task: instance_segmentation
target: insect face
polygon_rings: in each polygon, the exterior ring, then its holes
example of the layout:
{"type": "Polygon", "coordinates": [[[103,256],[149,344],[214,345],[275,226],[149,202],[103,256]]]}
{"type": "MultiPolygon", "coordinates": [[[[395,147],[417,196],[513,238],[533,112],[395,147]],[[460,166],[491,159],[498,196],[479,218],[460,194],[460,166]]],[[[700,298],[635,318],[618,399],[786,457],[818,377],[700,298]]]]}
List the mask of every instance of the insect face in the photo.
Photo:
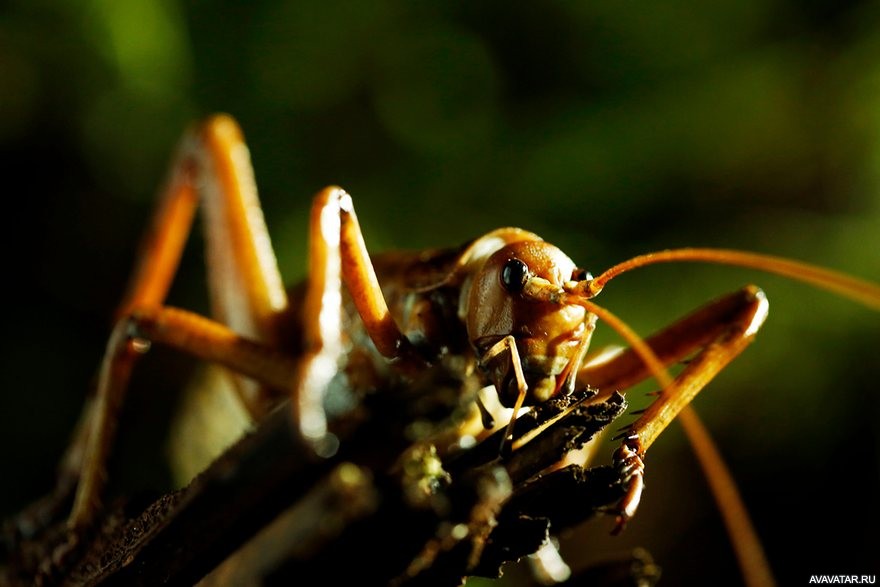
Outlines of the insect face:
{"type": "Polygon", "coordinates": [[[469,292],[467,321],[468,335],[481,364],[498,391],[501,403],[511,408],[517,399],[518,389],[510,356],[506,353],[491,352],[493,348],[510,335],[515,340],[515,349],[509,349],[520,357],[523,373],[528,389],[525,404],[540,403],[561,392],[569,391],[574,382],[574,376],[586,350],[592,327],[593,320],[583,307],[538,300],[527,294],[526,285],[537,280],[549,287],[560,289],[586,277],[586,273],[577,268],[571,259],[556,247],[542,240],[524,240],[506,245],[489,257],[475,276],[469,292]]]}

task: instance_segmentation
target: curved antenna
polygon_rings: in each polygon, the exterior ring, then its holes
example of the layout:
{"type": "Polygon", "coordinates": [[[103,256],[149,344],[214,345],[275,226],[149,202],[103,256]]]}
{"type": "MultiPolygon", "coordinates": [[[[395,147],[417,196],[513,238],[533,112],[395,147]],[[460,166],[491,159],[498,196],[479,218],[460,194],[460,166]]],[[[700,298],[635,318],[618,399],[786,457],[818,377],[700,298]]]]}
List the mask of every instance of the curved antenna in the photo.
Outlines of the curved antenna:
{"type": "MultiPolygon", "coordinates": [[[[580,292],[582,285],[590,282],[572,282],[563,288],[552,284],[547,280],[541,277],[532,276],[527,279],[522,292],[525,296],[534,300],[564,305],[578,305],[594,315],[607,324],[625,340],[644,363],[661,388],[665,389],[673,384],[673,379],[660,358],[654,352],[643,338],[639,335],[625,322],[610,311],[589,300],[587,296],[580,292]]],[[[659,433],[644,437],[639,436],[642,447],[647,450],[659,433]]]]}
{"type": "MultiPolygon", "coordinates": [[[[662,389],[671,385],[673,380],[663,363],[641,336],[639,335],[621,319],[607,309],[579,296],[562,295],[560,302],[564,304],[580,305],[606,323],[626,341],[645,364],[662,389]]],[[[646,449],[657,439],[655,435],[650,438],[642,438],[642,446],[646,449]]]]}
{"type": "Polygon", "coordinates": [[[688,405],[683,408],[678,415],[678,419],[697,458],[723,520],[735,552],[741,572],[747,585],[774,585],[775,581],[761,543],[738,489],[737,485],[711,435],[694,408],[688,405]]]}
{"type": "Polygon", "coordinates": [[[608,282],[623,273],[633,269],[657,263],[676,262],[701,262],[730,265],[750,268],[783,276],[827,290],[857,302],[875,310],[880,310],[880,285],[836,271],[823,268],[811,264],[775,256],[728,249],[696,248],[683,248],[666,250],[640,255],[613,266],[591,280],[580,282],[574,292],[592,298],[600,292],[608,282]]]}

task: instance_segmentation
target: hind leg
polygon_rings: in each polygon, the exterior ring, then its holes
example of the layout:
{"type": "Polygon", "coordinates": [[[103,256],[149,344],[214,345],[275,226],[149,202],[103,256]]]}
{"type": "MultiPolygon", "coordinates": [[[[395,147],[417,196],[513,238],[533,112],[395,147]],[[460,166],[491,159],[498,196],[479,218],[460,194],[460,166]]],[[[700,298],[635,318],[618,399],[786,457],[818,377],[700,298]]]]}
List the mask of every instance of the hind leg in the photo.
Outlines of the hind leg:
{"type": "MultiPolygon", "coordinates": [[[[276,343],[279,319],[287,309],[287,301],[259,204],[248,152],[237,124],[229,117],[220,115],[208,119],[186,133],[180,144],[150,226],[143,240],[139,259],[127,292],[118,310],[116,321],[100,370],[98,387],[79,432],[64,462],[65,475],[78,477],[76,500],[68,523],[75,527],[86,526],[98,510],[107,461],[125,391],[136,360],[154,341],[168,344],[198,357],[213,334],[227,342],[213,348],[221,363],[235,364],[239,338],[246,338],[266,361],[286,362],[268,349],[276,343]],[[168,315],[183,316],[182,312],[166,311],[164,303],[176,272],[199,203],[204,210],[208,283],[215,324],[198,318],[171,320],[168,315]],[[147,332],[142,323],[146,316],[161,317],[161,332],[147,332]]],[[[243,404],[253,417],[259,417],[271,406],[271,396],[260,379],[236,377],[236,387],[243,404]]]]}

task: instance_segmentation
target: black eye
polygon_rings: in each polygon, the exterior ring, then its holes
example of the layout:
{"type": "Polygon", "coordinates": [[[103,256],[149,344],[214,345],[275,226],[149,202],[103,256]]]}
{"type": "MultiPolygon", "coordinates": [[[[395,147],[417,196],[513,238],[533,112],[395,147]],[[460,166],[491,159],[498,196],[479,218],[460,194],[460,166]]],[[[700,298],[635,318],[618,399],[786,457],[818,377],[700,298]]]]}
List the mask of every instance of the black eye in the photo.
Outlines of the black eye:
{"type": "Polygon", "coordinates": [[[501,283],[508,292],[515,293],[522,291],[528,278],[528,269],[526,265],[518,259],[510,259],[504,266],[501,273],[501,283]]]}
{"type": "Polygon", "coordinates": [[[573,271],[571,279],[574,281],[583,281],[587,280],[592,279],[591,274],[583,269],[577,268],[573,271]]]}

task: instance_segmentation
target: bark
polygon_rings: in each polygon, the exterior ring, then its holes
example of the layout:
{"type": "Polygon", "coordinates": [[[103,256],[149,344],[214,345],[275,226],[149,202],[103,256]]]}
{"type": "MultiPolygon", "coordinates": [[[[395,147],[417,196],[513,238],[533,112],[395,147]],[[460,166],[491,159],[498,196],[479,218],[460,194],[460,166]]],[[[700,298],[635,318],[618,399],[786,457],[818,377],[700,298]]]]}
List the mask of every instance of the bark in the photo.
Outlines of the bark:
{"type": "Polygon", "coordinates": [[[287,405],[283,405],[183,489],[163,495],[145,506],[133,502],[109,508],[98,527],[89,534],[75,536],[56,525],[30,540],[9,541],[4,577],[10,583],[109,585],[152,585],[231,584],[257,580],[270,585],[312,575],[328,582],[349,578],[354,570],[367,585],[461,585],[469,575],[500,576],[504,564],[535,552],[553,535],[613,506],[623,493],[618,473],[610,466],[553,468],[567,452],[579,448],[625,410],[625,401],[618,393],[597,404],[590,390],[547,404],[517,421],[515,437],[530,432],[535,437],[501,457],[499,433],[467,449],[452,450],[431,440],[447,436],[430,434],[413,440],[413,422],[430,423],[435,431],[456,412],[456,380],[444,380],[441,385],[421,385],[369,395],[330,423],[340,446],[332,457],[319,458],[292,433],[287,405]],[[45,554],[35,569],[34,556],[21,555],[28,547],[45,554]]]}

